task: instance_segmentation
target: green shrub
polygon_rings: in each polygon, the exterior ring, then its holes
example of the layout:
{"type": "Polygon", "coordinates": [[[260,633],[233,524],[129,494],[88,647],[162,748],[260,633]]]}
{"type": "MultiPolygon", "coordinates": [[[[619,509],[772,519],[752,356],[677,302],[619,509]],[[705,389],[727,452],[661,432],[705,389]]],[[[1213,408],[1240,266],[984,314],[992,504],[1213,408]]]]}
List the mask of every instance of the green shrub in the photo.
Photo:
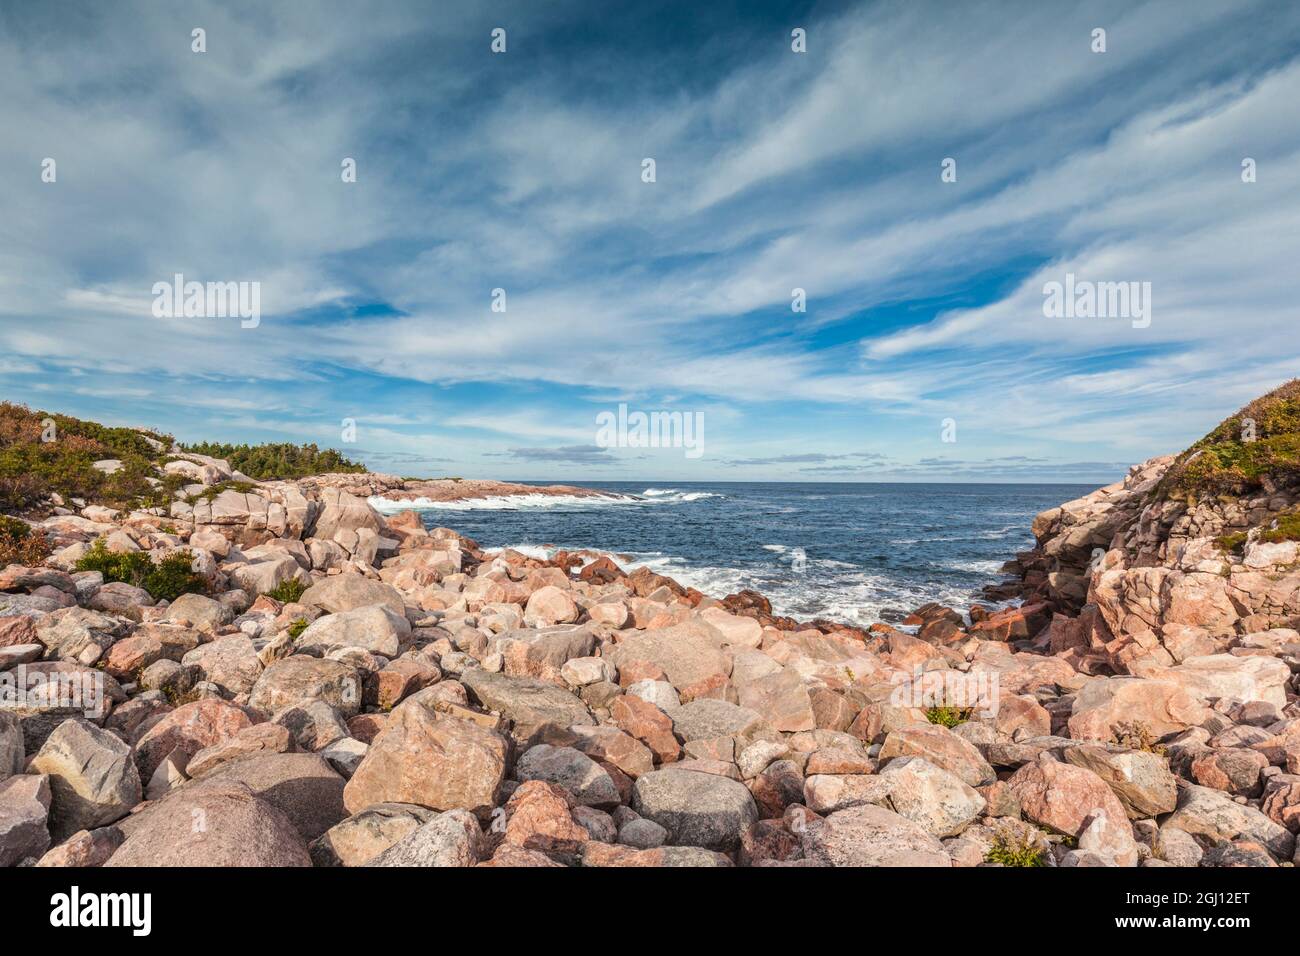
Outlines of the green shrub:
{"type": "Polygon", "coordinates": [[[184,451],[227,460],[232,468],[256,480],[289,479],[330,472],[362,473],[367,470],[365,465],[351,461],[334,449],[321,449],[315,444],[272,443],[256,445],[241,444],[237,445],[208,442],[183,446],[184,451]]]}
{"type": "Polygon", "coordinates": [[[1247,539],[1247,534],[1244,532],[1225,534],[1217,538],[1216,542],[1219,548],[1226,553],[1231,553],[1240,554],[1247,539]]]}
{"type": "Polygon", "coordinates": [[[304,632],[310,623],[304,618],[298,618],[288,626],[287,630],[291,638],[295,640],[304,632]]]}
{"type": "Polygon", "coordinates": [[[951,728],[968,721],[971,716],[973,708],[963,708],[944,706],[936,706],[926,710],[925,714],[928,721],[933,724],[951,728]]]}
{"type": "Polygon", "coordinates": [[[192,570],[193,558],[189,552],[178,551],[165,557],[155,565],[153,571],[146,577],[144,588],[157,600],[166,600],[170,602],[186,593],[205,593],[207,589],[206,583],[203,578],[192,570]]]}
{"type": "Polygon", "coordinates": [[[1275,526],[1262,531],[1259,537],[1259,541],[1265,543],[1277,543],[1295,540],[1300,540],[1300,512],[1288,512],[1279,515],[1275,520],[1275,526]]]}
{"type": "Polygon", "coordinates": [[[1019,842],[1000,836],[986,854],[985,861],[1009,867],[1041,867],[1046,865],[1044,860],[1046,849],[1029,841],[1019,842]]]}
{"type": "Polygon", "coordinates": [[[102,573],[105,583],[120,582],[143,588],[156,600],[173,601],[183,593],[203,593],[207,590],[204,579],[192,570],[192,557],[189,552],[179,551],[167,556],[157,563],[152,561],[147,551],[117,553],[108,551],[103,539],[98,539],[75,566],[77,571],[98,571],[102,573]]]}
{"type": "Polygon", "coordinates": [[[267,592],[266,595],[282,603],[293,603],[299,600],[307,589],[307,585],[297,578],[284,581],[275,588],[267,592]]]}
{"type": "Polygon", "coordinates": [[[211,502],[225,491],[234,491],[244,495],[256,491],[257,486],[251,482],[231,480],[225,480],[206,487],[202,492],[189,496],[185,499],[189,504],[194,505],[201,501],[211,502]]]}

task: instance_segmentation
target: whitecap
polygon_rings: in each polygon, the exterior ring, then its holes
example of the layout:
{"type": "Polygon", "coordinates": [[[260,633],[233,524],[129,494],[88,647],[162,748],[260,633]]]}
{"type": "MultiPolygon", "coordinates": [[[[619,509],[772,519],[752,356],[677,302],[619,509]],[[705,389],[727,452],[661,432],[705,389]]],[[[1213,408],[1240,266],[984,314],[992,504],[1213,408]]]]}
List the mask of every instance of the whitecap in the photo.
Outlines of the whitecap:
{"type": "Polygon", "coordinates": [[[435,501],[425,497],[405,500],[388,499],[381,496],[372,496],[366,500],[379,512],[389,514],[409,510],[471,511],[480,510],[513,510],[559,508],[592,508],[640,503],[636,497],[624,495],[594,496],[525,494],[521,495],[493,496],[445,501],[435,501]]]}

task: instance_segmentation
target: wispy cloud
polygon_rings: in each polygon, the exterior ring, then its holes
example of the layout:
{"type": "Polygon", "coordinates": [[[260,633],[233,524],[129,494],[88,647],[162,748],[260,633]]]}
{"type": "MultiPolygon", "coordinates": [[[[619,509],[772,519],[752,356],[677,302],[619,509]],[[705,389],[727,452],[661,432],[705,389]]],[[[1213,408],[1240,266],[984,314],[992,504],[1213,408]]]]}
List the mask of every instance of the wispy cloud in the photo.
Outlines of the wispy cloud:
{"type": "Polygon", "coordinates": [[[1292,119],[1300,91],[1300,6],[1256,1],[1229,6],[1210,0],[1031,4],[866,2],[815,8],[804,17],[810,52],[790,53],[787,14],[684,2],[666,10],[581,2],[500,5],[492,14],[511,31],[510,53],[492,56],[483,11],[453,6],[431,17],[423,4],[194,4],[185,14],[142,0],[109,7],[51,3],[0,10],[0,383],[8,397],[103,418],[156,424],[189,439],[295,438],[337,445],[343,418],[356,421],[368,462],[447,465],[465,474],[574,478],[575,466],[636,478],[649,460],[665,478],[788,477],[984,480],[1113,480],[1130,461],[1185,446],[1237,406],[1296,372],[1293,265],[1300,254],[1300,127],[1292,119]],[[704,413],[708,436],[703,457],[613,455],[594,448],[596,414],[616,402],[704,413]],[[263,322],[254,330],[230,320],[153,318],[150,288],[178,272],[197,280],[261,282],[263,322]],[[1101,281],[1150,281],[1152,323],[1045,318],[1042,287],[1068,272],[1101,281]],[[206,28],[210,52],[191,53],[189,30],[206,28]],[[1091,29],[1106,25],[1109,51],[1090,52],[1091,29]],[[42,158],[58,160],[57,183],[40,181],[42,158]],[[957,182],[940,182],[942,158],[957,159],[957,182]],[[341,182],[343,158],[357,160],[357,183],[341,182]],[[656,159],[657,182],[641,182],[643,158],[656,159]],[[1243,158],[1257,162],[1257,182],[1241,181],[1243,158]],[[793,289],[806,291],[807,312],[791,311],[793,289]],[[957,445],[942,442],[946,419],[955,420],[957,445]],[[506,311],[493,311],[493,289],[506,290],[506,311]]]}
{"type": "Polygon", "coordinates": [[[605,465],[610,463],[611,457],[607,449],[595,446],[576,446],[510,448],[506,454],[513,459],[531,462],[554,462],[593,465],[605,465]]]}

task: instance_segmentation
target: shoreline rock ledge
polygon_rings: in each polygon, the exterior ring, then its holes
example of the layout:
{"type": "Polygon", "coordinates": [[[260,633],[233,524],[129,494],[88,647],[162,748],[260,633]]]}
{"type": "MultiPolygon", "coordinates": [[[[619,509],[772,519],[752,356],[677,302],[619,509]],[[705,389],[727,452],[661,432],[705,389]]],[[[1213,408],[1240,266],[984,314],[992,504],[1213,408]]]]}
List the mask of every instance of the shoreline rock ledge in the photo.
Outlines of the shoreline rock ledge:
{"type": "Polygon", "coordinates": [[[1295,447],[1299,403],[1294,383],[1251,404],[1187,452],[1139,464],[1124,481],[1038,516],[1037,547],[1008,565],[1016,577],[989,592],[1010,607],[918,608],[902,629],[882,623],[863,629],[775,617],[759,594],[707,596],[643,568],[628,574],[606,556],[562,552],[545,561],[511,551],[491,554],[450,528],[425,528],[414,510],[382,515],[366,499],[420,491],[359,474],[241,485],[223,460],[186,457],[195,484],[167,510],[129,512],[69,501],[34,523],[56,548],[42,566],[7,565],[0,579],[0,865],[551,866],[1294,866],[1300,819],[1300,577],[1294,537],[1300,481],[1284,450],[1295,447]],[[75,566],[99,539],[114,553],[187,554],[206,589],[167,600],[75,566]],[[26,692],[40,683],[95,691],[95,706],[26,692]]]}

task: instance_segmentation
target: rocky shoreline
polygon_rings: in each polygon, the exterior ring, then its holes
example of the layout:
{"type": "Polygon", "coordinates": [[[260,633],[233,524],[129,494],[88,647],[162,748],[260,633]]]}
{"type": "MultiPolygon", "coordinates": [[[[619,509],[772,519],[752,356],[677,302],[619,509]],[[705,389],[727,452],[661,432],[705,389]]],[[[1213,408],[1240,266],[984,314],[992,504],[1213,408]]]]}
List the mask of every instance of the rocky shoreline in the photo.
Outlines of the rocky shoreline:
{"type": "Polygon", "coordinates": [[[349,474],[251,483],[219,460],[184,454],[165,466],[194,480],[168,509],[132,512],[58,499],[50,516],[30,523],[56,548],[42,566],[8,565],[0,577],[0,865],[77,866],[999,866],[1293,866],[1300,827],[1299,580],[1295,544],[1247,538],[1239,555],[1224,551],[1223,536],[1288,515],[1300,496],[1284,487],[1235,501],[1176,502],[1156,494],[1175,457],[1139,464],[1124,481],[1038,516],[1037,547],[1007,565],[1016,578],[989,590],[990,598],[1023,602],[1005,609],[924,607],[907,619],[915,634],[882,623],[863,629],[777,617],[758,593],[709,597],[642,568],[628,574],[607,556],[562,552],[545,561],[507,550],[493,555],[449,528],[425,529],[414,510],[382,515],[366,499],[445,501],[484,495],[597,493],[582,489],[349,474]],[[186,555],[206,591],[159,601],[144,588],[79,568],[98,540],[110,554],[186,555]]]}
{"type": "Polygon", "coordinates": [[[444,503],[486,499],[552,497],[585,498],[618,498],[614,494],[584,487],[564,485],[533,485],[492,480],[455,478],[417,479],[372,473],[359,474],[339,473],[315,476],[297,481],[302,488],[337,488],[351,495],[372,500],[384,510],[402,510],[402,505],[417,508],[427,503],[444,503]]]}

